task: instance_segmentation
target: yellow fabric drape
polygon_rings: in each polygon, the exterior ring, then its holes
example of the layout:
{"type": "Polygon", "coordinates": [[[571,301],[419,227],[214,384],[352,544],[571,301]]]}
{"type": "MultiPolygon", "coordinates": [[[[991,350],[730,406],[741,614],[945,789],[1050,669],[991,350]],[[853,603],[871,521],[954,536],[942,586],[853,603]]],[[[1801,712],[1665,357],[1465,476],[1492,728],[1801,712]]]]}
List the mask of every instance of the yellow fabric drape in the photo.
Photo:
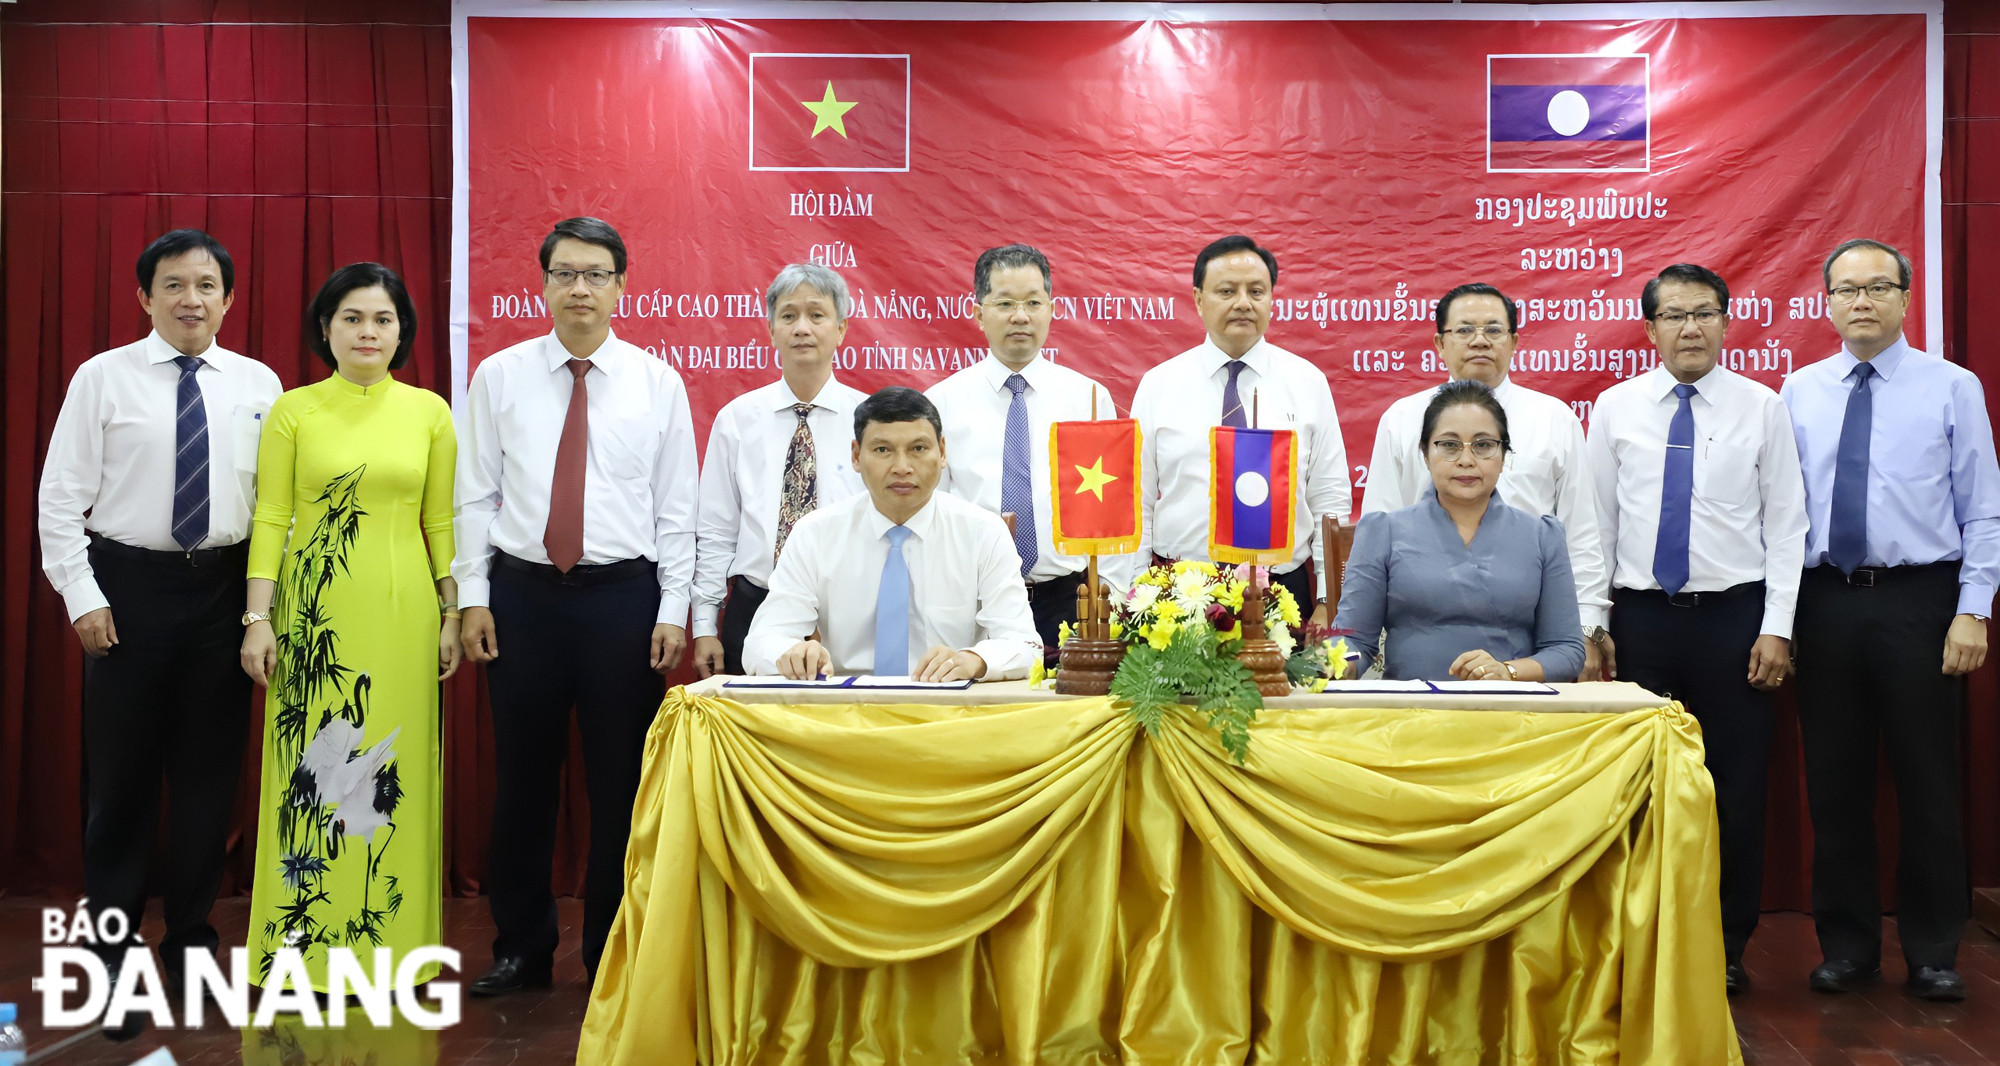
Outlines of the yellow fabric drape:
{"type": "Polygon", "coordinates": [[[999,706],[742,704],[674,690],[651,731],[627,859],[627,889],[584,1020],[580,1063],[1313,1063],[1318,1064],[1741,1063],[1723,992],[1713,799],[1696,723],[1677,706],[1619,715],[1337,709],[1269,712],[1254,726],[1248,765],[1233,764],[1197,717],[1181,715],[1148,740],[1106,698],[999,706]]]}

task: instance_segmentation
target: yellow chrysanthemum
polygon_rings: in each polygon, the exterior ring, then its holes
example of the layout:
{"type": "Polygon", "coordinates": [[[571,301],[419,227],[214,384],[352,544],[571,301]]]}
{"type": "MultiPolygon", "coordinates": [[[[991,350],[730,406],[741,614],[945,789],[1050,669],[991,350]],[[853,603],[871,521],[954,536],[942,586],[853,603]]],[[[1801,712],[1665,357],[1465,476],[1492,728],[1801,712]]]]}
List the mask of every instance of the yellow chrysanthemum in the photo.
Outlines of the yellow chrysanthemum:
{"type": "Polygon", "coordinates": [[[1044,661],[1039,655],[1032,660],[1028,679],[1031,687],[1040,687],[1046,678],[1046,669],[1044,661]]]}
{"type": "Polygon", "coordinates": [[[1324,691],[1327,686],[1327,679],[1316,677],[1309,682],[1308,688],[1312,693],[1320,693],[1324,691]]]}
{"type": "Polygon", "coordinates": [[[1110,624],[1109,630],[1111,639],[1117,640],[1122,638],[1124,631],[1124,627],[1123,623],[1114,620],[1110,624]]]}
{"type": "Polygon", "coordinates": [[[1277,586],[1275,590],[1277,594],[1279,611],[1281,617],[1288,626],[1293,627],[1299,626],[1302,620],[1299,605],[1288,589],[1282,586],[1277,586]]]}
{"type": "Polygon", "coordinates": [[[1342,679],[1346,677],[1349,667],[1348,657],[1349,650],[1343,637],[1333,645],[1329,655],[1329,665],[1334,679],[1342,679]]]}
{"type": "Polygon", "coordinates": [[[1243,597],[1246,587],[1245,582],[1230,580],[1219,584],[1214,593],[1214,600],[1234,612],[1241,611],[1243,597]]]}
{"type": "Polygon", "coordinates": [[[1153,610],[1156,621],[1162,623],[1171,623],[1182,616],[1183,612],[1179,605],[1172,600],[1162,599],[1154,605],[1153,610]]]}
{"type": "Polygon", "coordinates": [[[1072,638],[1074,634],[1074,630],[1068,621],[1061,621],[1059,625],[1058,633],[1059,645],[1068,643],[1072,638]]]}
{"type": "Polygon", "coordinates": [[[1150,646],[1157,650],[1164,651],[1170,643],[1175,632],[1180,628],[1179,623],[1163,619],[1150,628],[1150,635],[1143,632],[1150,646]]]}

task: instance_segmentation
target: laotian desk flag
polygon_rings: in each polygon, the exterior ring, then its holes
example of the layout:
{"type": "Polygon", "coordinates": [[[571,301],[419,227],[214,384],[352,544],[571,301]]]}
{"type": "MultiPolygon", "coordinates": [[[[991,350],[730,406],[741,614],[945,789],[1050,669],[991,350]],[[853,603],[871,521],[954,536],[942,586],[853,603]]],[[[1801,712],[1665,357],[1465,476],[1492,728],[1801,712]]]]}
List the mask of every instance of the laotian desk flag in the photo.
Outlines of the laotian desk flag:
{"type": "Polygon", "coordinates": [[[1647,172],[1650,168],[1648,56],[1642,55],[1488,55],[1488,170],[1492,172],[1647,172]]]}
{"type": "Polygon", "coordinates": [[[802,171],[909,171],[910,58],[901,54],[795,54],[759,53],[750,55],[750,169],[802,171]]]}
{"type": "Polygon", "coordinates": [[[1141,528],[1138,477],[1141,436],[1137,421],[1130,419],[1054,422],[1050,432],[1052,541],[1059,552],[1084,555],[1124,554],[1138,550],[1141,528]]]}
{"type": "Polygon", "coordinates": [[[1293,431],[1213,427],[1211,431],[1211,511],[1209,554],[1214,561],[1268,565],[1290,561],[1294,550],[1293,490],[1297,482],[1297,457],[1293,431]]]}

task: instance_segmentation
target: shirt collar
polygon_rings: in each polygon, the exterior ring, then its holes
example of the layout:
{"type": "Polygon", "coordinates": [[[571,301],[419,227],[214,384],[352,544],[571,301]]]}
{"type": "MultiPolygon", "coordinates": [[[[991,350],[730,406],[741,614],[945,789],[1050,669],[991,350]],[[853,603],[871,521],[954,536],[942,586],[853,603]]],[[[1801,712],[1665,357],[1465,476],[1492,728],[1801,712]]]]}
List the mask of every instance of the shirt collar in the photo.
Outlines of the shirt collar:
{"type": "MultiPolygon", "coordinates": [[[[145,341],[148,364],[157,364],[167,362],[185,355],[167,342],[155,329],[149,333],[145,341]]],[[[209,346],[196,356],[205,359],[205,365],[213,365],[213,356],[219,349],[212,337],[209,346]]]]}
{"type": "MultiPolygon", "coordinates": [[[[1892,378],[1904,360],[1913,350],[1908,344],[1905,336],[1900,334],[1893,343],[1870,360],[1876,374],[1885,380],[1892,378]]],[[[1860,362],[1844,342],[1837,356],[1840,380],[1847,380],[1860,362]]]]}
{"type": "Polygon", "coordinates": [[[814,407],[839,412],[845,412],[849,406],[835,399],[840,391],[837,376],[831,374],[811,401],[801,400],[791,388],[789,382],[781,376],[775,384],[773,410],[789,412],[801,403],[809,403],[814,407]]]}
{"type": "MultiPolygon", "coordinates": [[[[1205,337],[1203,345],[1197,349],[1205,377],[1213,377],[1230,361],[1230,357],[1215,344],[1212,337],[1205,337]]],[[[1241,357],[1241,361],[1261,378],[1268,379],[1270,361],[1269,346],[1265,338],[1261,338],[1241,357]]]]}
{"type": "MultiPolygon", "coordinates": [[[[1663,366],[1659,366],[1648,372],[1653,378],[1648,385],[1647,394],[1652,396],[1657,403],[1673,396],[1675,387],[1682,383],[1663,366]]],[[[1713,405],[1718,390],[1728,372],[1719,362],[1693,384],[1697,394],[1713,405]]]]}
{"type": "MultiPolygon", "coordinates": [[[[551,371],[563,368],[573,357],[552,329],[547,336],[544,351],[547,368],[551,371]]],[[[616,337],[615,331],[608,331],[605,340],[587,357],[601,370],[609,372],[609,367],[596,363],[597,358],[610,352],[616,337]]]]}
{"type": "MultiPolygon", "coordinates": [[[[1017,371],[1012,370],[989,350],[988,355],[977,366],[991,388],[998,392],[1007,391],[1006,381],[1017,371]]],[[[1043,391],[1050,364],[1038,353],[1019,372],[1027,381],[1033,391],[1043,391]]]]}
{"type": "MultiPolygon", "coordinates": [[[[926,539],[934,522],[938,490],[934,489],[930,498],[921,509],[904,524],[919,541],[926,539]]],[[[872,540],[882,538],[894,523],[874,505],[872,495],[864,490],[865,523],[872,540]]]]}

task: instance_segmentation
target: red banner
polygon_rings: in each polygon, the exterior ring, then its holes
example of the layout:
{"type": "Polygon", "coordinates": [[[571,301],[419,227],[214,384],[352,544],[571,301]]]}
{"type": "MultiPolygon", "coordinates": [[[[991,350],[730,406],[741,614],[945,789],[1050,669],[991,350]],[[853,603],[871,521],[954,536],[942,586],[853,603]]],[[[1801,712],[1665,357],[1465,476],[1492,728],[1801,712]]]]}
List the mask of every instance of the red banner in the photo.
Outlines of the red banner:
{"type": "Polygon", "coordinates": [[[971,313],[971,263],[983,248],[1019,240],[1040,247],[1054,263],[1051,356],[1101,380],[1123,405],[1146,368],[1202,340],[1191,292],[1193,255],[1213,237],[1246,232],[1274,250],[1281,266],[1269,339],[1326,369],[1360,491],[1376,422],[1387,403],[1446,376],[1431,344],[1435,298],[1462,281],[1495,283],[1522,309],[1514,380],[1588,408],[1598,391],[1656,364],[1638,313],[1644,280],[1679,260],[1713,266],[1733,288],[1725,363],[1771,385],[1838,346],[1825,314],[1819,264],[1836,242],[1862,234],[1898,245],[1919,265],[1909,335],[1920,347],[1937,315],[1935,282],[1941,33],[1938,14],[1816,14],[1813,3],[1700,5],[1541,7],[1520,18],[1457,7],[1423,19],[1353,20],[1310,6],[1088,7],[1089,20],[1047,19],[1030,6],[842,5],[755,6],[741,19],[666,17],[667,5],[471,1],[456,18],[461,159],[455,342],[463,365],[549,327],[534,253],[552,221],[597,214],[620,228],[632,255],[618,333],[673,363],[686,379],[700,433],[724,401],[777,377],[760,294],[785,262],[815,258],[841,271],[857,300],[837,373],[856,388],[931,384],[986,353],[971,313]]]}

